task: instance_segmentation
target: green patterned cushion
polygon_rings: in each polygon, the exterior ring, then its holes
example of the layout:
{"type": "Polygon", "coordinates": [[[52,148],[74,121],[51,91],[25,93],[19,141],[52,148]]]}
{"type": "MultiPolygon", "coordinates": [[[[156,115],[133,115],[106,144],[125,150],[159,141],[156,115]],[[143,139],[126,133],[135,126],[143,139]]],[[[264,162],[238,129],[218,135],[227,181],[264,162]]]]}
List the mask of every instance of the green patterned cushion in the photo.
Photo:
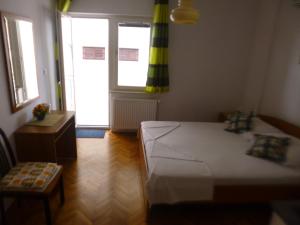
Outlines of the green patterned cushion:
{"type": "Polygon", "coordinates": [[[254,144],[251,148],[251,149],[247,151],[247,154],[253,156],[261,158],[268,159],[275,162],[279,162],[280,163],[285,161],[286,160],[287,150],[287,146],[289,145],[290,139],[285,137],[277,137],[266,135],[255,135],[256,139],[254,144]]]}
{"type": "Polygon", "coordinates": [[[229,124],[227,128],[225,130],[230,132],[239,133],[247,132],[247,131],[251,130],[252,126],[252,120],[255,116],[254,112],[248,113],[244,113],[239,111],[235,111],[237,112],[232,113],[227,116],[227,121],[229,124]]]}
{"type": "Polygon", "coordinates": [[[55,176],[61,167],[54,163],[27,162],[29,163],[19,163],[8,172],[0,181],[0,189],[7,191],[12,190],[17,191],[30,190],[41,191],[45,190],[45,189],[55,176]]]}

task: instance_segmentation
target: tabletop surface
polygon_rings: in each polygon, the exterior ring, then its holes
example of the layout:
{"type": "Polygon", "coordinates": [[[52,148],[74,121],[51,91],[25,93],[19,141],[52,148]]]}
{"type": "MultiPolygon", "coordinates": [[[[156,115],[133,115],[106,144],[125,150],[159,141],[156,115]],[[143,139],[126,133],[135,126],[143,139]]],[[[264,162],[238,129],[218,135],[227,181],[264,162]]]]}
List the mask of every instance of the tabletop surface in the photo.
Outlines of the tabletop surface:
{"type": "Polygon", "coordinates": [[[71,118],[75,116],[75,112],[71,111],[51,111],[51,113],[55,114],[59,114],[63,115],[62,119],[58,121],[55,125],[51,126],[40,126],[28,125],[24,124],[23,126],[16,130],[16,134],[26,133],[27,134],[31,133],[34,134],[54,134],[58,132],[71,118]]]}

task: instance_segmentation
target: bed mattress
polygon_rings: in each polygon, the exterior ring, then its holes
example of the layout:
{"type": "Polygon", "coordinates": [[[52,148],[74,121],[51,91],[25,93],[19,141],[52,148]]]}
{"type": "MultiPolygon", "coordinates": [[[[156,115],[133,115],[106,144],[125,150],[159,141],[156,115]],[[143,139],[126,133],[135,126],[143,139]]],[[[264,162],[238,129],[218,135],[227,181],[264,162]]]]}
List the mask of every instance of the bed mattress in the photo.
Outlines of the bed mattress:
{"type": "Polygon", "coordinates": [[[246,152],[250,147],[251,143],[241,135],[224,131],[225,123],[181,122],[147,121],[142,123],[141,128],[142,135],[148,167],[148,179],[147,186],[150,197],[150,203],[171,203],[180,201],[199,200],[210,200],[213,191],[211,187],[218,185],[295,185],[300,185],[300,170],[281,165],[273,162],[247,155],[246,152]],[[201,191],[202,188],[204,195],[193,196],[192,193],[201,191]],[[170,200],[170,193],[174,192],[170,200]],[[168,194],[169,197],[162,197],[168,194]]]}

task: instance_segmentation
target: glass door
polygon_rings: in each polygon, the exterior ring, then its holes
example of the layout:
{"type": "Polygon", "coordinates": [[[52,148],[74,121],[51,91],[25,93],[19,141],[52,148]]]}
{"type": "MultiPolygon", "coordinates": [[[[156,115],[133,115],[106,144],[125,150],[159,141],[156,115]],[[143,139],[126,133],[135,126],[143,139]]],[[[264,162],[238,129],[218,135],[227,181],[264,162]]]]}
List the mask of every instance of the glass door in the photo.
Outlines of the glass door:
{"type": "Polygon", "coordinates": [[[109,24],[107,19],[79,18],[62,17],[62,31],[63,51],[64,71],[65,93],[67,110],[76,110],[76,122],[77,126],[88,126],[107,127],[109,124],[109,87],[108,64],[108,41],[109,24]]]}

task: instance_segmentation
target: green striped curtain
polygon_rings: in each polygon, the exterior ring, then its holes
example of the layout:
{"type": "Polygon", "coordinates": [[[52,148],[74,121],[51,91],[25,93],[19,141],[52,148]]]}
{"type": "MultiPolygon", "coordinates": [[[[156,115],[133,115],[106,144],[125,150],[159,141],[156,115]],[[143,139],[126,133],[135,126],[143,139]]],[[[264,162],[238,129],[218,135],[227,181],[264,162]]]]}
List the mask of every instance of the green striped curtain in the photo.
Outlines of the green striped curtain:
{"type": "Polygon", "coordinates": [[[168,4],[168,0],[155,0],[155,4],[154,11],[153,21],[151,33],[151,42],[149,58],[149,65],[148,70],[146,87],[145,91],[149,93],[154,93],[167,92],[169,89],[168,61],[168,21],[169,15],[168,4]]]}
{"type": "Polygon", "coordinates": [[[57,5],[57,10],[59,10],[61,12],[68,12],[69,9],[72,3],[72,0],[58,0],[57,5]]]}
{"type": "MultiPolygon", "coordinates": [[[[56,28],[55,39],[55,51],[56,69],[56,77],[57,81],[56,88],[56,94],[57,96],[59,109],[62,110],[64,109],[63,98],[61,79],[61,77],[59,69],[59,51],[60,47],[58,43],[58,37],[57,30],[56,28]]],[[[71,7],[72,1],[73,0],[57,0],[57,7],[56,5],[57,11],[64,13],[68,12],[69,8],[71,7]]],[[[56,13],[56,26],[59,26],[60,22],[59,21],[60,17],[58,13],[56,13]]]]}

